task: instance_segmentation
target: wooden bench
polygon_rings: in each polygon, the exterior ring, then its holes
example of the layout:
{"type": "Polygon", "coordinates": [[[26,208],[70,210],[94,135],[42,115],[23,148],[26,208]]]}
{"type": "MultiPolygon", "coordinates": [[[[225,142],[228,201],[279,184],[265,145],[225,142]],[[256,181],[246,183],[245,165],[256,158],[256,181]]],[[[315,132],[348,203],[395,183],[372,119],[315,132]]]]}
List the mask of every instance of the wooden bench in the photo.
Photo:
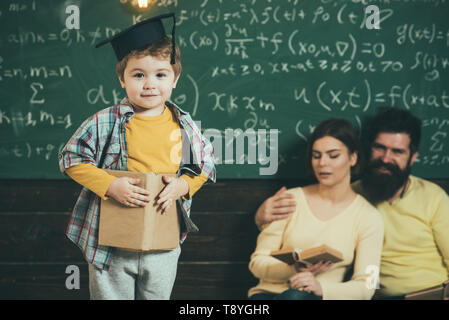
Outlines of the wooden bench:
{"type": "MultiPolygon", "coordinates": [[[[65,231],[69,216],[80,190],[80,186],[70,180],[0,180],[0,299],[89,299],[87,264],[84,260],[80,250],[66,238],[65,231]],[[81,275],[80,290],[68,290],[64,284],[68,276],[65,272],[68,265],[77,265],[81,275]]],[[[246,299],[248,289],[258,282],[248,270],[249,258],[255,247],[258,231],[253,220],[255,211],[262,202],[282,186],[293,187],[305,184],[305,181],[253,180],[221,180],[215,184],[207,185],[195,195],[192,210],[192,218],[201,230],[197,233],[191,233],[183,245],[178,267],[177,277],[171,299],[199,300],[204,299],[246,299]]],[[[434,180],[449,193],[449,180],[434,180]]]]}

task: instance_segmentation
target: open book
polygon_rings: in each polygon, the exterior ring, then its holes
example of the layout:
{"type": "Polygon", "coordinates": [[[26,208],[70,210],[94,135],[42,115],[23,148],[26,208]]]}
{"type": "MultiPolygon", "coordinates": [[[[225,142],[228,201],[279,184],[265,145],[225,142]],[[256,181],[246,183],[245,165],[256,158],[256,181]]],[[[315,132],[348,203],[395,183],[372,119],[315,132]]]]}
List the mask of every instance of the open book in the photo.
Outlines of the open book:
{"type": "Polygon", "coordinates": [[[290,265],[296,262],[302,263],[306,267],[317,263],[321,261],[327,262],[328,261],[335,263],[338,262],[343,261],[343,256],[341,252],[326,245],[322,245],[320,246],[304,250],[288,248],[271,252],[271,256],[272,256],[290,265]]]}
{"type": "Polygon", "coordinates": [[[406,300],[441,300],[446,297],[449,298],[449,280],[446,280],[446,281],[439,285],[421,290],[406,294],[405,297],[406,300]]]}

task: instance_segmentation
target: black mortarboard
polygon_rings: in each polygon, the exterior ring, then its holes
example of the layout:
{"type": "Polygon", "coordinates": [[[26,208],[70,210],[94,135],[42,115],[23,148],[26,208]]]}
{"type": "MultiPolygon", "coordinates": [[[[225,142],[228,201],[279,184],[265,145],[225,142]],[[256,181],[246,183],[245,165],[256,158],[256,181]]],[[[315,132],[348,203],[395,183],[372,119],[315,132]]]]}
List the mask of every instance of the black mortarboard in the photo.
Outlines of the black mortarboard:
{"type": "Polygon", "coordinates": [[[166,35],[161,19],[173,17],[172,40],[171,64],[175,64],[175,26],[176,22],[174,13],[169,13],[150,18],[140,22],[101,42],[96,45],[97,48],[110,42],[113,48],[119,62],[128,54],[132,51],[137,49],[141,49],[151,44],[152,43],[161,39],[166,35]]]}

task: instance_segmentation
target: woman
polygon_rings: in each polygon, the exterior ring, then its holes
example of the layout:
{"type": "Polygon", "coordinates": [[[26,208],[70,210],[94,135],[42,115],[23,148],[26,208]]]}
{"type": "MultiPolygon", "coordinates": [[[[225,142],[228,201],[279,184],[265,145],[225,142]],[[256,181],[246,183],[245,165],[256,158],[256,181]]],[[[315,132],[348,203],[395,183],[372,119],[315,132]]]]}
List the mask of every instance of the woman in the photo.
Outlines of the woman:
{"type": "Polygon", "coordinates": [[[258,238],[256,250],[252,255],[249,267],[254,276],[260,279],[259,284],[248,292],[251,299],[371,299],[376,286],[383,240],[383,222],[377,210],[350,188],[351,174],[356,174],[360,167],[361,148],[358,137],[351,123],[342,119],[331,119],[321,123],[314,131],[309,140],[306,153],[308,172],[313,174],[318,183],[302,188],[296,188],[286,191],[296,202],[295,210],[288,219],[276,220],[264,228],[258,238]],[[306,268],[289,265],[270,256],[271,251],[287,248],[309,249],[323,244],[330,246],[343,254],[343,261],[331,265],[325,262],[306,268]],[[353,275],[349,281],[344,282],[345,275],[353,266],[353,275]]]}

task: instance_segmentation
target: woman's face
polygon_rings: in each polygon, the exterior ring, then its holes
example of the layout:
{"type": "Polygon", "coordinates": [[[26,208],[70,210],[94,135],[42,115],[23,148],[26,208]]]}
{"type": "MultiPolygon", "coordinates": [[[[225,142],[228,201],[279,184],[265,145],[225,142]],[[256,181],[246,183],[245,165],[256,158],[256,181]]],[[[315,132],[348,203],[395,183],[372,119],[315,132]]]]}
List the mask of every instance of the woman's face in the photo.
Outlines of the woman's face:
{"type": "Polygon", "coordinates": [[[339,140],[330,136],[325,136],[315,141],[312,148],[312,156],[311,163],[316,177],[320,184],[331,186],[335,185],[347,179],[348,183],[350,182],[351,167],[357,163],[357,153],[349,154],[348,148],[339,140]]]}

